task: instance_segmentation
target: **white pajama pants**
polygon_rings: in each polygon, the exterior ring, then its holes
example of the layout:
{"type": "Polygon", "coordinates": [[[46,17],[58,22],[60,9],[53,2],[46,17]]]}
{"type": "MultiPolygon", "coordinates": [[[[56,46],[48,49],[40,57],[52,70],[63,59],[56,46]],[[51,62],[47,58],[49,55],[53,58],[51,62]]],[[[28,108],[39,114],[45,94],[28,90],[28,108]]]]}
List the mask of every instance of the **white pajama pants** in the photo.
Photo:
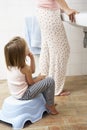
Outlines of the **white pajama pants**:
{"type": "Polygon", "coordinates": [[[41,31],[42,42],[40,58],[39,65],[40,70],[41,74],[46,74],[44,75],[51,76],[55,81],[55,95],[59,95],[63,89],[65,80],[66,71],[68,59],[70,51],[69,45],[68,42],[65,31],[62,21],[61,22],[60,11],[58,10],[52,10],[44,8],[38,8],[37,11],[37,17],[40,25],[41,31]]]}

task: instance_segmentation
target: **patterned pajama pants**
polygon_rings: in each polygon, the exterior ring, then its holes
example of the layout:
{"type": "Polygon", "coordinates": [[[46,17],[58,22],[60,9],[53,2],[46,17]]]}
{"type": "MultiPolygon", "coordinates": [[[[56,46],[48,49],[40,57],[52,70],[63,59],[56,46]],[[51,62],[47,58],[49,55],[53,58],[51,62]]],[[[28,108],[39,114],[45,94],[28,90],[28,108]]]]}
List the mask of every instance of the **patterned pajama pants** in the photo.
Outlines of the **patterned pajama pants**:
{"type": "Polygon", "coordinates": [[[45,99],[47,104],[49,105],[53,105],[54,103],[54,97],[55,83],[53,78],[49,77],[47,78],[46,78],[28,87],[28,88],[22,97],[22,98],[19,99],[22,100],[29,100],[36,97],[39,93],[42,93],[45,99]]]}
{"type": "Polygon", "coordinates": [[[69,45],[68,42],[65,31],[62,21],[61,22],[60,11],[58,10],[53,10],[42,8],[38,8],[37,11],[37,18],[40,25],[41,31],[42,42],[40,58],[39,65],[40,70],[41,74],[45,74],[45,75],[53,77],[55,81],[55,95],[59,95],[63,89],[65,80],[65,76],[66,72],[67,64],[70,51],[69,45]]]}

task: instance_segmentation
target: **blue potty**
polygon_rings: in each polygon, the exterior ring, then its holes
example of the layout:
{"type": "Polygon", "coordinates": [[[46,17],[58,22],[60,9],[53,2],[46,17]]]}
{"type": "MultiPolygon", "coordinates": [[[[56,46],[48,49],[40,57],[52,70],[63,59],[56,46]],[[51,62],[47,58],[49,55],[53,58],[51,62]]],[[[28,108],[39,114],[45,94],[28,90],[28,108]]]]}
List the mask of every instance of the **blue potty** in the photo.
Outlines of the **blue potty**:
{"type": "Polygon", "coordinates": [[[38,96],[33,99],[29,100],[18,100],[14,98],[11,96],[7,97],[4,101],[3,106],[2,104],[2,109],[0,111],[0,120],[5,122],[8,123],[12,124],[13,129],[22,129],[26,121],[31,121],[33,123],[41,119],[43,114],[43,112],[47,111],[46,107],[45,106],[46,102],[42,94],[39,94],[38,96]]]}

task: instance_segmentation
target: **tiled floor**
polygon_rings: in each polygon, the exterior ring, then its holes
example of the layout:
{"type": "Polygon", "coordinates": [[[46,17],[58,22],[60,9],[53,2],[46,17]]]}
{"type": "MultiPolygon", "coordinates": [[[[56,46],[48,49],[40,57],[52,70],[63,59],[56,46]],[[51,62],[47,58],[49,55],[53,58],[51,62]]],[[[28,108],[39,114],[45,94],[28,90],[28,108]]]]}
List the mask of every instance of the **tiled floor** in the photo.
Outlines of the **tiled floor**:
{"type": "MultiPolygon", "coordinates": [[[[65,88],[71,91],[71,95],[67,96],[57,96],[55,97],[55,101],[57,104],[57,106],[56,107],[59,112],[59,114],[55,116],[46,114],[44,114],[43,118],[37,122],[33,124],[30,124],[29,122],[25,124],[25,128],[24,126],[23,130],[87,130],[87,76],[77,76],[75,77],[67,77],[66,79],[65,88]]],[[[6,81],[0,81],[0,110],[5,98],[8,96],[9,96],[9,94],[6,81]]],[[[0,121],[0,130],[10,130],[12,129],[11,125],[9,125],[0,121]]]]}

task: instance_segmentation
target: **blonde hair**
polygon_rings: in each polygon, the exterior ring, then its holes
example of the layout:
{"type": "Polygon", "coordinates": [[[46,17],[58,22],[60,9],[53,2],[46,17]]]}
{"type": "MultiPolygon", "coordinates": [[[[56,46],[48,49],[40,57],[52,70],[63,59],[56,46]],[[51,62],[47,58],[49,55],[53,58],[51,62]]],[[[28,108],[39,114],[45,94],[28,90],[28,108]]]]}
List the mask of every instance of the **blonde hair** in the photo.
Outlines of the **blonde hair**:
{"type": "Polygon", "coordinates": [[[5,57],[6,63],[6,65],[8,69],[12,67],[24,68],[23,67],[25,66],[25,62],[26,54],[25,55],[26,49],[26,42],[23,38],[19,37],[15,37],[5,45],[4,50],[5,57]]]}

